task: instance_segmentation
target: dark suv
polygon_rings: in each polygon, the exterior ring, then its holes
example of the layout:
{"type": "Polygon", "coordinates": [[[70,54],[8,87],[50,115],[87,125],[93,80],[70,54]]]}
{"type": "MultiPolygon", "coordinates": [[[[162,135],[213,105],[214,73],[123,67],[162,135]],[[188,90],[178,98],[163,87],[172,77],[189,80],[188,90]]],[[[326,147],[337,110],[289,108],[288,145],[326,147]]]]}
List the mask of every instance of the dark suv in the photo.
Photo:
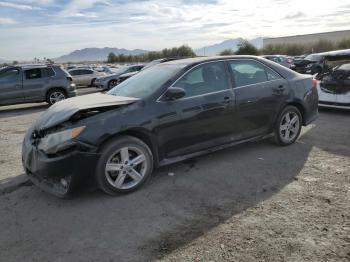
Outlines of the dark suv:
{"type": "Polygon", "coordinates": [[[60,65],[24,65],[20,66],[7,67],[0,70],[0,105],[6,105],[36,102],[43,102],[45,101],[51,105],[66,98],[76,96],[75,84],[72,82],[72,78],[60,65]]]}

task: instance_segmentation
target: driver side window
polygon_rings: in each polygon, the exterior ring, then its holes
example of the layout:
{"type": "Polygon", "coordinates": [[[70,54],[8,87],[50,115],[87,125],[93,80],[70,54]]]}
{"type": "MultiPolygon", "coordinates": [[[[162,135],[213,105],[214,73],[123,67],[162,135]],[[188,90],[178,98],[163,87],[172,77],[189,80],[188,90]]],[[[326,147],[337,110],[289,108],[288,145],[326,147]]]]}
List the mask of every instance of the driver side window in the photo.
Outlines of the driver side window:
{"type": "Polygon", "coordinates": [[[185,97],[189,97],[196,96],[216,92],[224,90],[229,89],[228,79],[227,79],[225,70],[225,66],[223,62],[212,62],[196,67],[189,72],[177,81],[174,86],[182,88],[187,92],[185,97]]]}
{"type": "Polygon", "coordinates": [[[19,78],[19,70],[17,69],[8,69],[10,70],[5,70],[0,72],[0,81],[3,82],[8,82],[17,81],[19,78]]]}

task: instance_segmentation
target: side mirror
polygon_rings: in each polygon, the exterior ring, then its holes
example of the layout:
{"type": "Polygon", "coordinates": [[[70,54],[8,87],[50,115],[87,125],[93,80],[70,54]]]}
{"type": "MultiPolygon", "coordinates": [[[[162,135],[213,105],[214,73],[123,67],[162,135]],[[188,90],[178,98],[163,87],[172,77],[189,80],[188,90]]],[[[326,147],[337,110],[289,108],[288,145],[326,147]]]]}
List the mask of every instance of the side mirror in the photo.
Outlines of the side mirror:
{"type": "Polygon", "coordinates": [[[186,94],[185,90],[183,88],[177,87],[170,87],[165,93],[162,98],[163,101],[171,101],[179,99],[185,96],[186,94]]]}

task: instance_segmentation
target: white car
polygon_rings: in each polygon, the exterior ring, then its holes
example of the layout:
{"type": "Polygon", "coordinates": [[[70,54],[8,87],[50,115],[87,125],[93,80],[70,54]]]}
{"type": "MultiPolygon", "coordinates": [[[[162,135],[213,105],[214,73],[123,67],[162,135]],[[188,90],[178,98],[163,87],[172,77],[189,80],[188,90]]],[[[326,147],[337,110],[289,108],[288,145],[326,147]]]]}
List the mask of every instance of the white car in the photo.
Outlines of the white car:
{"type": "Polygon", "coordinates": [[[349,50],[345,50],[330,52],[326,57],[326,70],[315,77],[318,81],[317,87],[319,98],[319,107],[326,107],[346,109],[350,109],[350,48],[349,50]]]}

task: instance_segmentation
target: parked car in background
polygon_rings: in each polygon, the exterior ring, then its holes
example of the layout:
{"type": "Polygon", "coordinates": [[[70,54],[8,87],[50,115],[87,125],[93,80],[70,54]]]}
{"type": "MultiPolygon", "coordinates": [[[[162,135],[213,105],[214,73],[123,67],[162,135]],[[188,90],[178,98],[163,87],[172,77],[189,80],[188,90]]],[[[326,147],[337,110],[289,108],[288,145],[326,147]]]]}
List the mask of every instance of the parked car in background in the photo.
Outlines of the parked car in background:
{"type": "Polygon", "coordinates": [[[24,170],[35,184],[47,191],[64,198],[84,181],[93,177],[101,189],[108,194],[126,193],[138,189],[150,176],[155,168],[249,141],[256,141],[270,137],[274,137],[276,143],[282,146],[292,145],[300,135],[301,127],[315,120],[318,114],[318,95],[311,76],[300,74],[260,57],[248,56],[192,58],[159,64],[142,71],[105,94],[92,94],[71,99],[64,101],[45,111],[27,132],[23,142],[22,155],[24,170]]]}
{"type": "Polygon", "coordinates": [[[343,50],[331,52],[324,54],[325,64],[323,72],[316,76],[318,83],[317,87],[319,95],[319,106],[324,107],[340,108],[345,109],[350,109],[350,49],[346,50],[343,50]]]}
{"type": "Polygon", "coordinates": [[[293,70],[294,70],[300,73],[306,74],[310,74],[312,75],[321,73],[323,69],[324,55],[321,53],[317,54],[311,54],[305,57],[304,59],[300,60],[294,60],[294,65],[293,70]]]}
{"type": "Polygon", "coordinates": [[[96,71],[91,69],[80,68],[76,68],[68,71],[71,76],[72,76],[73,80],[77,87],[86,87],[93,86],[94,81],[95,79],[104,75],[105,75],[105,73],[96,71]]]}
{"type": "Polygon", "coordinates": [[[51,105],[66,98],[76,96],[75,84],[72,82],[72,78],[67,71],[64,70],[61,66],[55,65],[24,65],[20,66],[14,66],[3,68],[0,72],[0,105],[5,105],[38,102],[46,102],[51,105]]]}
{"type": "Polygon", "coordinates": [[[145,65],[132,65],[130,66],[126,66],[116,69],[114,73],[100,77],[96,78],[96,79],[93,84],[95,86],[102,89],[103,90],[108,90],[112,88],[118,84],[118,80],[119,76],[123,74],[135,72],[139,72],[144,66],[145,65]]]}
{"type": "Polygon", "coordinates": [[[283,55],[263,55],[264,58],[275,62],[290,69],[294,67],[294,62],[292,57],[283,55]]]}
{"type": "MultiPolygon", "coordinates": [[[[167,62],[181,59],[183,58],[163,58],[161,59],[154,60],[146,64],[141,70],[142,71],[158,64],[167,62]]],[[[117,85],[123,82],[127,79],[135,75],[141,71],[133,71],[135,72],[131,72],[120,75],[117,79],[117,81],[116,85],[117,85]]]]}
{"type": "Polygon", "coordinates": [[[98,72],[101,72],[107,74],[112,74],[116,71],[113,71],[110,67],[106,66],[95,66],[93,69],[98,72]]]}

